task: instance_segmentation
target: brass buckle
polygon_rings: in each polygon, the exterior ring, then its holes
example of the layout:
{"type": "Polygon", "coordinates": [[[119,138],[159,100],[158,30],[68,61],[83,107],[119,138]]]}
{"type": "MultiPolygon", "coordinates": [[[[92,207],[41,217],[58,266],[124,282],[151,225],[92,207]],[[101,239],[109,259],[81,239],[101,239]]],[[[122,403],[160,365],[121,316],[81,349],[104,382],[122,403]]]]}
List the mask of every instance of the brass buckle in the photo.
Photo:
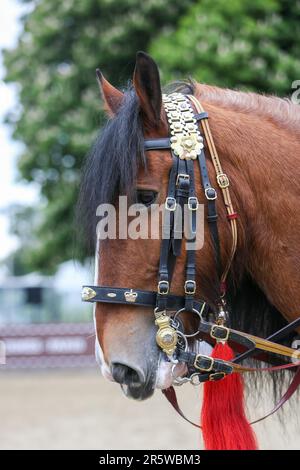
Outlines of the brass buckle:
{"type": "Polygon", "coordinates": [[[167,295],[169,292],[169,283],[170,282],[166,281],[163,280],[158,282],[158,293],[161,295],[167,295]],[[162,289],[164,287],[166,288],[166,292],[163,292],[162,289]]]}
{"type": "Polygon", "coordinates": [[[217,193],[215,189],[211,187],[209,187],[205,189],[205,196],[207,200],[216,200],[217,198],[217,193]],[[211,196],[209,195],[209,191],[212,191],[213,193],[213,195],[211,196]]]}
{"type": "Polygon", "coordinates": [[[184,286],[184,288],[185,294],[189,294],[191,295],[196,293],[196,282],[193,280],[186,280],[184,286]],[[188,283],[191,283],[193,286],[191,291],[189,291],[187,287],[188,283]]]}
{"type": "Polygon", "coordinates": [[[181,178],[183,178],[185,180],[190,180],[190,176],[187,174],[178,174],[176,180],[176,186],[178,186],[179,180],[181,178]]]}
{"type": "Polygon", "coordinates": [[[222,174],[218,174],[216,178],[217,178],[217,180],[218,184],[221,189],[225,189],[225,188],[229,187],[229,181],[228,176],[224,173],[220,173],[222,174]]]}
{"type": "Polygon", "coordinates": [[[225,327],[226,326],[217,325],[213,325],[210,332],[210,336],[214,339],[218,341],[227,341],[229,337],[230,332],[229,328],[225,327]],[[226,334],[224,338],[219,338],[221,337],[216,336],[215,331],[216,329],[220,329],[226,332],[226,334]]]}
{"type": "Polygon", "coordinates": [[[209,375],[209,381],[221,380],[225,378],[226,374],[225,372],[215,372],[217,373],[213,373],[209,375]]]}
{"type": "Polygon", "coordinates": [[[198,209],[199,205],[199,203],[197,197],[193,196],[188,198],[188,209],[192,211],[196,211],[198,209]],[[195,206],[193,206],[193,203],[195,203],[195,206]]]}
{"type": "Polygon", "coordinates": [[[197,354],[194,361],[193,366],[197,369],[202,370],[200,371],[210,372],[213,368],[214,364],[214,360],[212,357],[200,354],[197,354]],[[209,361],[209,365],[207,368],[199,367],[197,364],[197,360],[201,358],[203,358],[209,361]]]}
{"type": "Polygon", "coordinates": [[[88,287],[84,287],[82,288],[81,297],[83,301],[88,301],[92,299],[97,295],[95,291],[92,288],[88,287]]]}
{"type": "Polygon", "coordinates": [[[170,197],[170,196],[166,198],[165,203],[165,209],[169,211],[175,211],[176,209],[176,204],[177,206],[176,199],[174,197],[170,197]]]}

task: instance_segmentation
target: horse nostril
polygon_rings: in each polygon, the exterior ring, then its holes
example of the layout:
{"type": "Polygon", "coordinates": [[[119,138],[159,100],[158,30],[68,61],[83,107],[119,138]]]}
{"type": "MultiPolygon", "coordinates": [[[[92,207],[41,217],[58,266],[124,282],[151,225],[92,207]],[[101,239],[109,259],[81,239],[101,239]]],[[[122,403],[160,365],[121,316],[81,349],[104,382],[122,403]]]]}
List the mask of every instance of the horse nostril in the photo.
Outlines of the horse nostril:
{"type": "Polygon", "coordinates": [[[117,383],[124,384],[132,386],[133,385],[142,385],[144,382],[144,377],[142,373],[124,364],[118,363],[112,363],[111,366],[111,372],[114,379],[117,383]]]}

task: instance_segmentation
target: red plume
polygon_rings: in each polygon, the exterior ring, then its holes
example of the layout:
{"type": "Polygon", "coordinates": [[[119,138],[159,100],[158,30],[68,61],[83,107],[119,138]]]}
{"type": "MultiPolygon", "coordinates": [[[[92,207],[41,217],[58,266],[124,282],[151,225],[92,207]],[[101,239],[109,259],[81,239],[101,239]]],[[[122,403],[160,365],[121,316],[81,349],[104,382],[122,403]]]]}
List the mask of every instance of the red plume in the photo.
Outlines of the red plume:
{"type": "MultiPolygon", "coordinates": [[[[218,381],[209,381],[204,384],[204,393],[201,417],[205,447],[208,450],[253,450],[257,449],[257,444],[255,435],[246,417],[244,406],[244,387],[242,375],[238,373],[233,373],[218,381]]],[[[229,361],[233,359],[234,353],[227,343],[224,344],[220,342],[215,345],[212,353],[212,357],[229,361]]]]}

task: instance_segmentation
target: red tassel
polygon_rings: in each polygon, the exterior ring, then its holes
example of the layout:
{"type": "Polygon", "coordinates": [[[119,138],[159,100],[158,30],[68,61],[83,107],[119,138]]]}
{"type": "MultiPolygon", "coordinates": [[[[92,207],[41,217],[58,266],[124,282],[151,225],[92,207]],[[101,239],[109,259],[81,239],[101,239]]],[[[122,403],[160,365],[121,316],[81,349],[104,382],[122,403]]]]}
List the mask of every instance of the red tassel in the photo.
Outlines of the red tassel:
{"type": "MultiPolygon", "coordinates": [[[[244,407],[243,379],[240,373],[233,373],[223,379],[218,381],[209,381],[204,384],[204,393],[201,417],[205,447],[208,450],[253,450],[257,449],[257,444],[255,435],[246,417],[244,407]]],[[[213,348],[212,357],[231,361],[235,355],[227,343],[217,343],[213,348]]]]}

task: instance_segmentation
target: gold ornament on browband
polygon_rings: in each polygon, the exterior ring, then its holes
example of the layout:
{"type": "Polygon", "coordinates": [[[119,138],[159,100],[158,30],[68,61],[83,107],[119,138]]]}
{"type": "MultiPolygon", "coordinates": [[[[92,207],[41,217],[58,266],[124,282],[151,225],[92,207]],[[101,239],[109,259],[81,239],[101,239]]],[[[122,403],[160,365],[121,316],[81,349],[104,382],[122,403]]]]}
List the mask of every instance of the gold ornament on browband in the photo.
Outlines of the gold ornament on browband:
{"type": "Polygon", "coordinates": [[[92,299],[96,296],[96,292],[92,289],[88,287],[84,287],[82,290],[81,295],[83,301],[87,301],[92,299]]]}
{"type": "Polygon", "coordinates": [[[126,302],[133,303],[135,302],[139,294],[131,289],[129,290],[131,291],[126,291],[124,294],[124,295],[126,302]]]}
{"type": "Polygon", "coordinates": [[[171,148],[174,154],[181,159],[192,160],[196,159],[203,148],[203,139],[199,131],[190,101],[183,95],[179,93],[173,93],[169,95],[163,95],[163,101],[170,129],[171,139],[170,137],[171,148]]]}

